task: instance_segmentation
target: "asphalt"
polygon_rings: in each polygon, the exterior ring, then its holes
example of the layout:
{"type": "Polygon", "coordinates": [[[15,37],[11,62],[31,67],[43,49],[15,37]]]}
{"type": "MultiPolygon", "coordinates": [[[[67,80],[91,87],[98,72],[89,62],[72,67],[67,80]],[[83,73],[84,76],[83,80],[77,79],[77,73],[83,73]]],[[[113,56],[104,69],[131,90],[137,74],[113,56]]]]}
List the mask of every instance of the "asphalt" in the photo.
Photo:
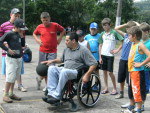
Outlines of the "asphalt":
{"type": "MultiPolygon", "coordinates": [[[[44,94],[42,90],[45,86],[45,82],[43,80],[42,82],[42,86],[41,90],[37,90],[36,87],[36,79],[35,79],[37,75],[35,70],[37,65],[38,59],[38,45],[35,41],[32,36],[27,36],[26,39],[28,45],[32,51],[33,58],[31,62],[30,63],[26,63],[24,64],[25,70],[25,74],[23,75],[22,76],[23,85],[28,88],[26,89],[29,91],[25,92],[18,91],[16,83],[15,88],[14,90],[15,94],[23,98],[22,99],[21,101],[15,101],[12,103],[6,103],[2,101],[4,84],[4,78],[1,74],[0,77],[0,113],[66,113],[70,112],[69,105],[69,103],[65,103],[61,106],[57,107],[51,106],[51,105],[44,102],[43,102],[41,98],[45,95],[44,94]]],[[[125,104],[129,102],[127,94],[127,87],[125,87],[125,98],[121,99],[115,99],[115,96],[110,95],[109,93],[104,95],[100,95],[100,98],[96,105],[92,108],[85,108],[81,106],[78,102],[77,98],[75,96],[75,101],[79,107],[77,113],[81,113],[85,112],[89,113],[93,112],[98,113],[120,113],[122,109],[121,109],[120,105],[125,104]]],[[[118,53],[115,57],[114,69],[114,73],[117,79],[118,66],[120,55],[120,53],[118,53]]],[[[145,111],[142,113],[150,113],[150,95],[148,95],[145,104],[145,111]]],[[[58,57],[60,57],[65,47],[65,40],[63,39],[61,43],[58,47],[58,57]]],[[[100,76],[102,84],[102,90],[103,88],[103,78],[102,71],[100,71],[100,76]]],[[[110,78],[109,79],[109,89],[111,92],[112,88],[112,84],[110,78]]],[[[119,84],[117,84],[118,89],[119,91],[119,84]]],[[[0,61],[0,68],[1,66],[1,59],[0,61]]]]}

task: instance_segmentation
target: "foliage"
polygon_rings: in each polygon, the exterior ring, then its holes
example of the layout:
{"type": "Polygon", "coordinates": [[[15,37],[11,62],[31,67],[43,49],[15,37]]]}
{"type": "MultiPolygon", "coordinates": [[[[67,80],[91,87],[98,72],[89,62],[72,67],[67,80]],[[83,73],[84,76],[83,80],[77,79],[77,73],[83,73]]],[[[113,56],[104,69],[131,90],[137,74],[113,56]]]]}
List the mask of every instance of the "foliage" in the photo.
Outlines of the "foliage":
{"type": "MultiPolygon", "coordinates": [[[[81,28],[85,30],[88,30],[89,24],[94,21],[100,24],[102,19],[106,17],[112,18],[111,19],[113,24],[115,22],[117,9],[117,0],[103,0],[103,2],[100,1],[102,0],[25,0],[26,4],[25,5],[25,10],[26,8],[25,15],[26,23],[29,28],[29,32],[31,35],[34,29],[35,29],[37,25],[41,23],[40,18],[40,16],[41,12],[46,11],[50,13],[51,17],[51,21],[57,22],[58,23],[65,27],[69,26],[73,26],[76,28],[81,28]]],[[[0,0],[0,12],[1,14],[0,19],[0,23],[2,23],[10,19],[9,18],[10,9],[16,7],[22,10],[22,1],[24,0],[0,0]],[[7,8],[5,7],[7,4],[7,8]]],[[[133,6],[133,0],[123,0],[122,18],[122,22],[126,22],[136,17],[137,13],[136,14],[137,9],[133,6]]]]}
{"type": "Polygon", "coordinates": [[[142,2],[138,2],[135,4],[135,8],[136,6],[139,10],[137,12],[138,16],[137,21],[142,22],[146,22],[150,24],[150,9],[149,8],[150,4],[150,0],[143,0],[142,2]]]}

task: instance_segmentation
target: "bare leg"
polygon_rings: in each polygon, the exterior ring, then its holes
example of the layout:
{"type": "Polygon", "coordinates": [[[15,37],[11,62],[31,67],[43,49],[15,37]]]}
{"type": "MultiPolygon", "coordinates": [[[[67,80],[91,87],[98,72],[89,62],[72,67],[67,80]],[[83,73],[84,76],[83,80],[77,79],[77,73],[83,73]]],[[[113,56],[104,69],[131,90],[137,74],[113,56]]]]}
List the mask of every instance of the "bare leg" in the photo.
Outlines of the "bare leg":
{"type": "Polygon", "coordinates": [[[10,87],[10,93],[12,96],[13,92],[15,83],[12,83],[10,87]]]}
{"type": "Polygon", "coordinates": [[[5,85],[5,89],[4,93],[7,94],[9,93],[10,88],[12,84],[13,83],[6,82],[5,85]]]}
{"type": "Polygon", "coordinates": [[[108,91],[108,78],[107,71],[104,70],[103,72],[104,76],[104,82],[105,86],[104,91],[108,91]]]}
{"type": "Polygon", "coordinates": [[[18,86],[23,84],[22,83],[21,75],[17,77],[17,82],[18,86]]]}
{"type": "Polygon", "coordinates": [[[110,77],[112,81],[113,85],[114,88],[112,92],[116,92],[117,91],[116,86],[116,80],[114,75],[113,72],[109,72],[110,77]]]}
{"type": "Polygon", "coordinates": [[[124,88],[125,82],[121,82],[123,83],[120,83],[120,91],[124,91],[124,88]]]}

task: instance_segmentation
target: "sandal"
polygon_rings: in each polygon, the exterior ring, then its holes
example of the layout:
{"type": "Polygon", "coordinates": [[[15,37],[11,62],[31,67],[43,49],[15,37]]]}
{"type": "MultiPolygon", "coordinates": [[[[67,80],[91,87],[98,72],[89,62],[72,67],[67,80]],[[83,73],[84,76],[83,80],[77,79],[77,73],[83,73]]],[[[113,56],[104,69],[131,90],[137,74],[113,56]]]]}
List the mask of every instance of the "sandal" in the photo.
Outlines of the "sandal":
{"type": "Polygon", "coordinates": [[[110,92],[108,90],[104,90],[100,93],[102,94],[106,94],[110,92]]]}
{"type": "Polygon", "coordinates": [[[117,90],[116,92],[111,92],[110,95],[117,95],[118,94],[117,90]]]}

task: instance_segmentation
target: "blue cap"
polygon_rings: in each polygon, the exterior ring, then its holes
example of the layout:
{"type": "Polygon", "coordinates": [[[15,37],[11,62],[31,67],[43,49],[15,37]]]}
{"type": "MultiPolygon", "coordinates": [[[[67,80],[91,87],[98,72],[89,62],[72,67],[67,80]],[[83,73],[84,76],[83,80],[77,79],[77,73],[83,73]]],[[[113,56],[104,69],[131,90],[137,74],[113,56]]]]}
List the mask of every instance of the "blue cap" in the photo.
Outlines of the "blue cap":
{"type": "Polygon", "coordinates": [[[90,28],[93,28],[98,29],[98,24],[96,22],[92,22],[90,25],[90,28]]]}

